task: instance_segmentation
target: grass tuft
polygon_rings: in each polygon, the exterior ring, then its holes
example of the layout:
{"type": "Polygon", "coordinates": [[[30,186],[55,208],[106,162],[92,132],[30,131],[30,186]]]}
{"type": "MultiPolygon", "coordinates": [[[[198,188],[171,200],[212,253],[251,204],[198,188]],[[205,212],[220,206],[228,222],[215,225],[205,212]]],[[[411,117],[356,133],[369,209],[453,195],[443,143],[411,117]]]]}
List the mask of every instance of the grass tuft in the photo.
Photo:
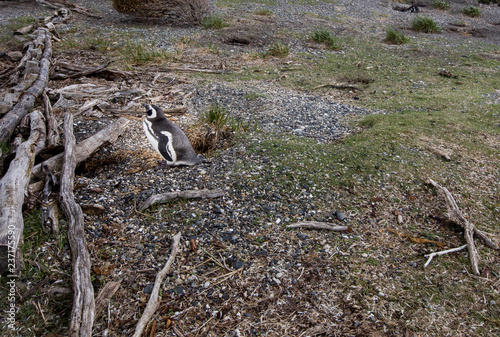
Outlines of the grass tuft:
{"type": "Polygon", "coordinates": [[[394,44],[404,44],[410,41],[410,38],[405,35],[404,33],[400,32],[393,28],[388,28],[386,32],[385,42],[387,43],[394,44]]]}
{"type": "Polygon", "coordinates": [[[255,11],[256,16],[257,15],[264,16],[272,16],[272,11],[266,8],[261,8],[263,9],[259,9],[255,11]]]}
{"type": "Polygon", "coordinates": [[[476,17],[480,16],[480,12],[479,8],[475,7],[476,6],[469,5],[463,9],[463,13],[468,16],[471,17],[476,17]]]}
{"type": "Polygon", "coordinates": [[[201,22],[201,25],[206,29],[221,29],[230,25],[224,18],[218,15],[211,15],[213,16],[209,16],[205,17],[201,22]]]}
{"type": "Polygon", "coordinates": [[[331,32],[323,28],[315,28],[311,36],[311,39],[318,43],[324,43],[328,48],[333,50],[337,50],[341,49],[341,46],[337,39],[333,36],[331,32]]]}
{"type": "Polygon", "coordinates": [[[450,8],[450,5],[448,1],[446,0],[435,0],[432,2],[432,6],[437,9],[444,10],[446,10],[450,8]]]}
{"type": "Polygon", "coordinates": [[[284,58],[288,56],[289,54],[289,45],[284,43],[280,41],[276,41],[271,44],[266,52],[265,51],[264,57],[269,56],[284,58]]]}
{"type": "Polygon", "coordinates": [[[422,32],[427,33],[439,33],[443,30],[442,29],[433,19],[425,16],[420,16],[419,14],[412,22],[412,28],[413,30],[422,32]]]}

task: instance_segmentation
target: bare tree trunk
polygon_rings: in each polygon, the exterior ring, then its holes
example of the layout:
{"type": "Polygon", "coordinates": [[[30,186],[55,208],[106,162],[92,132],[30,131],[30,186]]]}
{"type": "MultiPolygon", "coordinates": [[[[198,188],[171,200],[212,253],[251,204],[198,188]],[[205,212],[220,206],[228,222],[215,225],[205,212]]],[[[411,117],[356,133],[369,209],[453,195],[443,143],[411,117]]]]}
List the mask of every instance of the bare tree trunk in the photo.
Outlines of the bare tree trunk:
{"type": "Polygon", "coordinates": [[[60,189],[61,205],[69,224],[68,235],[72,256],[72,262],[73,302],[69,330],[69,336],[76,337],[89,337],[91,336],[95,313],[94,289],[92,285],[90,276],[91,268],[90,258],[85,237],[84,226],[83,213],[80,206],[75,202],[74,198],[73,189],[76,163],[75,152],[75,140],[73,132],[73,115],[67,112],[64,117],[65,149],[64,162],[62,167],[60,189]]]}
{"type": "Polygon", "coordinates": [[[0,182],[0,273],[8,272],[13,275],[19,275],[22,265],[22,257],[19,248],[24,227],[22,212],[25,191],[28,184],[31,171],[34,162],[35,154],[40,148],[44,146],[45,136],[45,122],[41,113],[38,110],[31,113],[30,118],[31,134],[27,141],[21,144],[17,150],[16,158],[11,162],[8,170],[0,182]]]}

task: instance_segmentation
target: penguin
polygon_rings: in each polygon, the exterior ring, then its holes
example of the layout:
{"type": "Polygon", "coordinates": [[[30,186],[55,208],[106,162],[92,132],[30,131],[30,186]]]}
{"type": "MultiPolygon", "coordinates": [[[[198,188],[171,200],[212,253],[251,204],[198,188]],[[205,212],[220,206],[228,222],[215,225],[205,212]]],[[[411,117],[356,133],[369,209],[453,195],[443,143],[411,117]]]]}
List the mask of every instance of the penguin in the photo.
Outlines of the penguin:
{"type": "Polygon", "coordinates": [[[192,166],[202,162],[206,159],[201,155],[196,154],[189,140],[182,130],[166,118],[161,108],[155,105],[143,104],[146,111],[147,115],[143,122],[143,126],[147,137],[153,148],[165,159],[168,166],[192,166]]]}

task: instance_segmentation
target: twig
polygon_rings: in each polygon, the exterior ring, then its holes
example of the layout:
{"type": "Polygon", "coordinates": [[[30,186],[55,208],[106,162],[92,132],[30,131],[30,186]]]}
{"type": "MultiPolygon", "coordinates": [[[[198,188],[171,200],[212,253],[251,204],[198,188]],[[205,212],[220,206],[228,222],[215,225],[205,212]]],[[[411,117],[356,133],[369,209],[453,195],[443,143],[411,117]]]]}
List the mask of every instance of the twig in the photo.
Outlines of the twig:
{"type": "Polygon", "coordinates": [[[464,249],[468,246],[467,245],[463,245],[463,246],[458,247],[442,251],[436,252],[432,252],[434,253],[424,255],[425,257],[429,257],[427,261],[424,265],[424,268],[426,268],[435,256],[438,256],[450,253],[459,251],[464,249]]]}
{"type": "Polygon", "coordinates": [[[143,211],[150,206],[157,203],[164,203],[170,200],[177,198],[191,199],[196,198],[216,198],[224,196],[224,192],[217,190],[187,190],[185,191],[170,192],[159,194],[155,194],[150,196],[147,200],[143,202],[139,208],[139,211],[143,211]]]}
{"type": "Polygon", "coordinates": [[[175,259],[175,257],[179,250],[178,248],[181,236],[181,232],[180,232],[174,236],[173,239],[170,257],[167,262],[163,268],[156,276],[154,287],[151,294],[150,298],[146,307],[143,314],[138,323],[133,337],[140,337],[146,325],[152,316],[155,312],[157,308],[159,303],[158,298],[159,290],[164,278],[169,271],[175,259]]]}
{"type": "Polygon", "coordinates": [[[286,226],[286,228],[304,228],[321,229],[325,229],[335,231],[352,231],[352,229],[348,226],[339,226],[328,223],[323,222],[309,221],[303,221],[297,223],[291,224],[286,226]]]}
{"type": "Polygon", "coordinates": [[[440,190],[445,194],[445,199],[448,210],[448,216],[450,220],[458,224],[464,228],[465,232],[465,236],[469,253],[469,257],[471,264],[472,270],[475,275],[480,275],[478,264],[479,258],[478,254],[473,238],[474,229],[474,225],[469,222],[464,216],[458,207],[452,195],[446,188],[441,186],[428,177],[427,182],[440,190]]]}

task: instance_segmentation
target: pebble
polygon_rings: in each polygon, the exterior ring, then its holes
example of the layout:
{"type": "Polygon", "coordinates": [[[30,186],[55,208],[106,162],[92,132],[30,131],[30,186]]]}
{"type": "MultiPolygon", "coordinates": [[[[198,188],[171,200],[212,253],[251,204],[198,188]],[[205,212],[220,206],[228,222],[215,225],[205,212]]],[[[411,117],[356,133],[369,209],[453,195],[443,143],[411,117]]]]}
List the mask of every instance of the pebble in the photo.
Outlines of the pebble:
{"type": "Polygon", "coordinates": [[[337,211],[335,214],[337,218],[339,221],[343,221],[346,217],[343,213],[337,211]]]}

